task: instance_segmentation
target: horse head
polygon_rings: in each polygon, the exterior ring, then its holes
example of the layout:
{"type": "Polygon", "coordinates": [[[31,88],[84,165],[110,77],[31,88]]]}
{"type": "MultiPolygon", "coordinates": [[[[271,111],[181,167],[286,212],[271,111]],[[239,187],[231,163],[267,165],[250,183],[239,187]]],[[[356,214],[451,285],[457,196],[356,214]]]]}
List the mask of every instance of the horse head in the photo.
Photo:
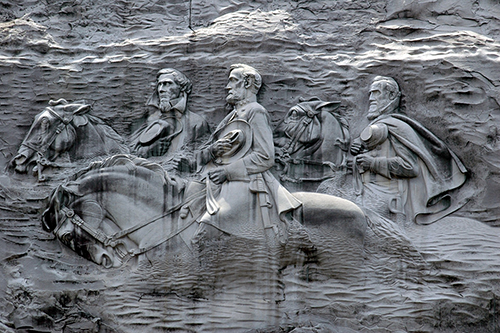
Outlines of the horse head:
{"type": "Polygon", "coordinates": [[[55,189],[50,196],[47,208],[42,215],[43,228],[51,232],[65,245],[81,256],[107,268],[118,267],[127,261],[161,244],[166,238],[166,230],[175,230],[168,226],[175,219],[170,217],[180,209],[183,204],[181,200],[184,184],[183,180],[174,176],[169,176],[161,166],[143,159],[127,155],[115,155],[107,159],[91,163],[87,168],[80,170],[55,189]]]}
{"type": "Polygon", "coordinates": [[[100,203],[94,200],[88,200],[85,195],[77,192],[77,187],[70,183],[63,185],[59,185],[52,193],[49,199],[49,205],[42,215],[42,225],[45,230],[53,233],[61,242],[79,255],[93,262],[106,268],[118,267],[122,265],[129,249],[138,247],[131,240],[124,238],[117,242],[110,242],[108,235],[120,231],[119,227],[113,223],[113,221],[104,217],[104,211],[100,203]]]}
{"type": "Polygon", "coordinates": [[[315,187],[323,180],[334,176],[336,172],[341,170],[346,166],[347,153],[350,142],[349,127],[347,122],[337,110],[341,102],[336,101],[323,101],[316,97],[308,100],[300,99],[298,104],[290,108],[283,120],[275,129],[274,134],[276,170],[280,172],[280,180],[299,184],[297,189],[308,191],[315,191],[315,187]]]}
{"type": "Polygon", "coordinates": [[[313,154],[321,146],[325,131],[324,116],[325,113],[329,114],[336,110],[339,106],[341,102],[333,101],[325,102],[316,97],[306,101],[301,101],[290,109],[286,115],[283,122],[283,134],[287,137],[285,147],[286,152],[290,155],[297,153],[300,149],[302,157],[313,154]]]}
{"type": "Polygon", "coordinates": [[[76,102],[70,103],[63,99],[55,101],[50,101],[49,106],[36,116],[34,121],[28,133],[22,143],[17,154],[13,159],[11,163],[17,172],[23,173],[27,172],[29,165],[35,163],[53,162],[59,156],[73,147],[77,138],[76,129],[78,127],[85,126],[88,122],[88,118],[86,114],[92,108],[88,104],[76,102]]]}

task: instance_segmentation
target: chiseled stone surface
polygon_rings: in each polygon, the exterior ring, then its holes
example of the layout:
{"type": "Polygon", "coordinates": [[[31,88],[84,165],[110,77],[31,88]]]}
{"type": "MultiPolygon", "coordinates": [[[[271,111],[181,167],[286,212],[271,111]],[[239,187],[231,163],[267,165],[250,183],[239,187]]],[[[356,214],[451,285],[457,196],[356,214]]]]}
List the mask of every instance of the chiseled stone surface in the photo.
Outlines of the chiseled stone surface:
{"type": "MultiPolygon", "coordinates": [[[[347,1],[145,1],[22,1],[4,0],[0,5],[0,142],[0,258],[0,330],[7,332],[474,332],[497,332],[499,328],[500,219],[499,70],[500,9],[495,1],[347,1]],[[42,228],[41,217],[53,189],[77,170],[87,166],[93,158],[65,167],[47,170],[45,183],[30,174],[19,174],[9,166],[38,113],[45,109],[51,99],[91,105],[90,114],[113,128],[122,138],[128,138],[140,125],[147,111],[146,103],[155,87],[156,73],[163,68],[174,68],[185,74],[193,84],[187,108],[206,119],[213,130],[231,110],[224,101],[230,64],[246,63],[261,71],[263,84],[257,100],[269,113],[274,127],[301,98],[340,102],[337,112],[348,121],[351,138],[357,138],[368,125],[369,94],[373,79],[379,75],[395,78],[402,91],[400,113],[419,122],[456,154],[469,171],[466,183],[457,190],[469,201],[454,214],[428,225],[392,223],[384,219],[369,219],[361,246],[357,237],[344,237],[350,231],[315,220],[303,224],[314,247],[297,250],[303,242],[301,229],[288,239],[288,251],[281,262],[276,261],[276,249],[262,242],[230,237],[208,242],[194,252],[181,240],[167,242],[123,266],[106,269],[81,256],[42,228]]],[[[317,210],[314,216],[329,216],[317,202],[335,195],[354,201],[351,175],[341,173],[321,184],[313,198],[299,193],[297,197],[317,210]]],[[[151,158],[174,174],[172,164],[160,158],[151,158]]]]}

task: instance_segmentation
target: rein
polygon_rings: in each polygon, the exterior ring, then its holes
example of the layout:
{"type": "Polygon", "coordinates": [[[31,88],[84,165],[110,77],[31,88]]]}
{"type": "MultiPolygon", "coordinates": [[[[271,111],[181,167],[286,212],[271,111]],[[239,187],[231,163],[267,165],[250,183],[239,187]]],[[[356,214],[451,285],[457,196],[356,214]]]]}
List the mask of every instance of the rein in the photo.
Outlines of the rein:
{"type": "Polygon", "coordinates": [[[48,139],[41,147],[37,147],[33,145],[26,143],[23,142],[21,145],[29,148],[37,152],[41,156],[45,155],[47,151],[54,142],[56,139],[58,134],[60,134],[64,129],[66,127],[70,124],[73,119],[73,117],[69,118],[70,119],[65,119],[62,117],[50,107],[47,107],[46,110],[53,116],[59,119],[61,122],[57,127],[54,133],[51,137],[49,141],[48,139]]]}
{"type": "MultiPolygon", "coordinates": [[[[304,115],[303,119],[300,120],[298,126],[297,124],[298,129],[295,133],[293,137],[290,139],[292,139],[287,145],[284,150],[288,152],[289,153],[290,153],[292,149],[296,144],[300,138],[301,136],[305,131],[310,123],[312,122],[313,118],[308,116],[307,119],[304,115]]],[[[303,109],[302,106],[301,109],[303,109]]]]}
{"type": "Polygon", "coordinates": [[[36,152],[37,157],[35,161],[37,165],[38,179],[41,181],[45,180],[45,177],[42,173],[42,167],[52,165],[46,156],[47,152],[56,139],[59,134],[70,124],[74,117],[74,114],[70,119],[65,119],[59,115],[56,111],[49,107],[45,108],[48,110],[50,114],[60,120],[61,122],[56,128],[49,140],[48,140],[39,147],[37,147],[31,144],[24,142],[20,144],[36,152]]]}
{"type": "Polygon", "coordinates": [[[148,221],[136,225],[130,228],[122,230],[110,236],[105,234],[91,226],[76,214],[73,210],[63,206],[60,210],[63,214],[63,220],[59,223],[59,227],[52,232],[56,233],[67,219],[75,225],[79,227],[105,246],[109,246],[113,248],[122,260],[142,254],[162,244],[176,236],[192,225],[197,220],[194,219],[178,230],[170,234],[158,243],[144,248],[132,249],[125,253],[118,248],[118,245],[123,243],[118,241],[118,240],[126,236],[171,214],[180,209],[187,203],[205,194],[203,190],[192,195],[182,202],[172,207],[166,212],[160,216],[148,221]]]}

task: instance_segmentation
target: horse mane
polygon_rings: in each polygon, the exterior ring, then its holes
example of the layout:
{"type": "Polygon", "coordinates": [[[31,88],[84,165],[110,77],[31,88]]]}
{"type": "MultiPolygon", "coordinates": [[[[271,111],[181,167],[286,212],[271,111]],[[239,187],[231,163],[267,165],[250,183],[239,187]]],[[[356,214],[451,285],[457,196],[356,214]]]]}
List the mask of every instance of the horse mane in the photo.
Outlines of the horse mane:
{"type": "Polygon", "coordinates": [[[97,171],[101,169],[106,168],[117,166],[128,166],[134,168],[138,167],[146,169],[151,171],[157,174],[164,182],[164,184],[177,184],[178,180],[176,178],[175,182],[168,174],[161,165],[136,156],[125,154],[118,154],[100,161],[95,161],[90,163],[89,166],[79,171],[69,178],[68,181],[74,181],[80,178],[85,176],[90,173],[97,171]]]}
{"type": "Polygon", "coordinates": [[[185,186],[187,180],[177,177],[170,177],[163,167],[156,163],[151,162],[145,159],[125,154],[118,154],[101,161],[96,161],[89,164],[89,166],[77,172],[70,177],[62,184],[58,186],[53,190],[48,199],[48,208],[42,213],[42,222],[44,230],[51,231],[55,229],[60,218],[60,209],[76,198],[82,195],[77,189],[77,185],[82,178],[97,173],[103,169],[118,166],[124,166],[131,169],[138,168],[142,168],[150,171],[159,176],[163,181],[163,185],[170,185],[174,187],[179,191],[185,186]]]}

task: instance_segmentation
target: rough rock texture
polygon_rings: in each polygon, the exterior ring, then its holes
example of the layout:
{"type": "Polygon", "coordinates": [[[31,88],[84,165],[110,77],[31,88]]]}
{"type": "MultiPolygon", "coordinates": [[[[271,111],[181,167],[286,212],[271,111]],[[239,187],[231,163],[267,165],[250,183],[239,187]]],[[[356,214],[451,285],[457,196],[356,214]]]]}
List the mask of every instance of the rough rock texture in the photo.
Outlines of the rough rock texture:
{"type": "MultiPolygon", "coordinates": [[[[375,75],[393,76],[403,90],[402,112],[422,123],[454,150],[470,171],[470,179],[461,191],[471,197],[466,207],[436,224],[405,232],[391,229],[392,237],[374,232],[367,237],[364,263],[358,272],[331,261],[283,270],[284,302],[263,301],[257,293],[239,295],[237,280],[228,293],[215,293],[210,298],[199,298],[190,276],[167,263],[162,252],[135,268],[107,271],[81,258],[42,231],[39,218],[46,197],[56,183],[38,184],[33,177],[15,174],[7,168],[0,178],[0,328],[7,333],[31,329],[35,332],[226,332],[499,332],[500,222],[500,65],[500,6],[495,0],[294,1],[168,0],[111,1],[83,0],[28,1],[2,0],[0,4],[0,168],[5,169],[27,132],[35,115],[52,99],[85,100],[93,106],[93,114],[100,117],[122,135],[127,137],[146,110],[144,104],[154,88],[155,73],[162,67],[174,67],[184,72],[194,82],[189,109],[203,115],[215,126],[226,113],[224,88],[230,64],[247,63],[262,71],[264,84],[259,98],[277,123],[300,96],[342,101],[341,112],[350,120],[353,137],[365,126],[369,84],[375,75]]],[[[322,191],[334,194],[339,190],[326,183],[322,191]]],[[[320,250],[328,252],[337,247],[326,242],[320,250]]],[[[169,254],[182,263],[183,257],[169,254]]],[[[372,226],[374,231],[388,229],[372,226]]]]}

